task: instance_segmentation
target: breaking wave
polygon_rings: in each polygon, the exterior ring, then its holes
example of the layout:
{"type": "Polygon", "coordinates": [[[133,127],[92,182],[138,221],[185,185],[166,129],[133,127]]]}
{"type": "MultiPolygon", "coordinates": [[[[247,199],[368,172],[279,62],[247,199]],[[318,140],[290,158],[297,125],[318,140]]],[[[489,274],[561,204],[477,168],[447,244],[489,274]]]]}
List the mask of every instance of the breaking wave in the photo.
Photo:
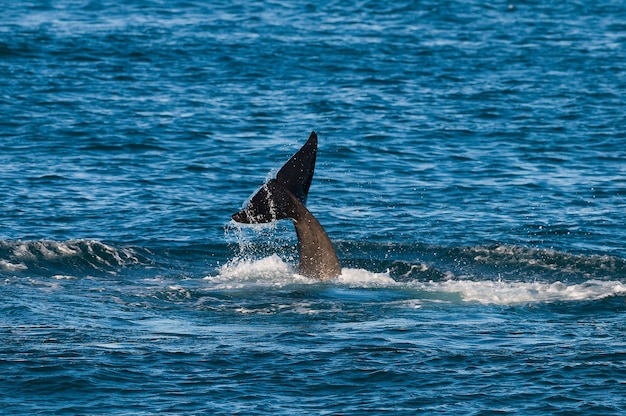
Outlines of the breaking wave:
{"type": "MultiPolygon", "coordinates": [[[[533,281],[537,279],[551,281],[576,281],[580,283],[590,279],[626,281],[626,259],[609,255],[567,253],[558,250],[501,244],[465,247],[447,247],[439,246],[390,244],[376,248],[367,246],[365,252],[377,251],[384,254],[383,260],[378,260],[369,256],[352,261],[352,265],[370,270],[388,270],[394,278],[402,280],[447,280],[455,276],[462,276],[472,280],[482,279],[495,280],[501,279],[510,280],[533,281]]],[[[348,246],[347,251],[358,252],[354,248],[348,246]]]]}
{"type": "MultiPolygon", "coordinates": [[[[618,280],[605,280],[591,279],[579,282],[540,280],[528,281],[481,278],[477,276],[457,276],[450,272],[446,273],[440,272],[441,278],[436,280],[428,279],[406,279],[406,275],[402,276],[394,276],[389,270],[385,272],[375,272],[357,268],[343,268],[341,276],[322,282],[298,275],[292,265],[283,261],[277,254],[259,259],[235,259],[220,268],[215,276],[209,276],[205,278],[210,284],[209,290],[214,289],[222,290],[252,288],[282,288],[294,285],[322,285],[360,289],[388,289],[410,293],[417,298],[435,299],[439,297],[448,301],[455,299],[462,303],[469,302],[484,304],[499,305],[585,301],[594,301],[617,296],[626,296],[626,284],[618,280]]],[[[410,268],[416,273],[422,273],[426,276],[432,276],[432,270],[424,264],[417,264],[410,268]]]]}
{"type": "Polygon", "coordinates": [[[213,257],[226,258],[228,245],[163,246],[159,248],[119,247],[92,240],[55,241],[51,240],[13,241],[0,241],[0,274],[7,276],[79,276],[117,275],[123,272],[136,271],[141,279],[163,276],[174,283],[181,278],[198,277],[206,290],[252,290],[337,288],[392,291],[397,295],[420,299],[436,299],[465,303],[469,302],[498,305],[586,301],[626,296],[626,260],[615,256],[572,254],[555,250],[502,245],[466,247],[439,247],[416,244],[411,246],[380,244],[339,243],[339,249],[343,267],[341,276],[322,282],[298,274],[292,246],[278,254],[266,254],[252,247],[253,255],[238,254],[222,265],[211,263],[213,257]]]}
{"type": "Polygon", "coordinates": [[[478,264],[491,265],[496,265],[502,268],[511,267],[518,269],[556,273],[565,275],[569,274],[589,278],[604,276],[619,275],[626,277],[626,260],[621,258],[608,255],[590,255],[566,253],[551,249],[544,249],[521,246],[507,245],[492,245],[488,246],[467,247],[459,249],[458,254],[472,260],[478,264]]]}
{"type": "Polygon", "coordinates": [[[9,273],[24,272],[50,274],[48,273],[87,272],[92,271],[114,273],[122,268],[142,263],[141,257],[133,248],[116,248],[98,241],[80,239],[65,241],[42,240],[30,241],[0,241],[0,271],[9,273]]]}
{"type": "Polygon", "coordinates": [[[493,281],[450,280],[441,282],[415,282],[406,286],[408,287],[427,292],[457,294],[463,302],[475,302],[483,304],[506,305],[579,301],[594,301],[616,296],[626,296],[626,284],[616,281],[605,281],[591,280],[580,284],[560,282],[525,282],[493,281]]]}

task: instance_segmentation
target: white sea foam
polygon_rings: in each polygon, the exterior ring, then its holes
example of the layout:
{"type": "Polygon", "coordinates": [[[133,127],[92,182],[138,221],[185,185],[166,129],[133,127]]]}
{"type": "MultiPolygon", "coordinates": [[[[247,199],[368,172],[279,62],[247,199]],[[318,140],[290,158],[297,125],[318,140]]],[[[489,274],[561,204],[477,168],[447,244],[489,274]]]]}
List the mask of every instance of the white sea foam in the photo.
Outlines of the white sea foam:
{"type": "Polygon", "coordinates": [[[388,272],[382,273],[376,273],[361,269],[343,268],[341,275],[334,279],[333,280],[334,282],[352,287],[369,288],[384,287],[397,286],[397,282],[391,278],[388,272]]]}
{"type": "Polygon", "coordinates": [[[591,280],[581,283],[545,282],[515,282],[499,280],[495,281],[448,280],[439,282],[413,282],[408,285],[416,289],[431,292],[443,292],[459,294],[462,300],[468,302],[476,302],[485,304],[508,305],[530,303],[544,303],[564,301],[574,301],[597,300],[612,296],[626,295],[626,285],[617,281],[607,281],[591,280]]]}
{"type": "Polygon", "coordinates": [[[8,272],[14,272],[26,270],[29,268],[27,266],[21,263],[12,263],[8,261],[0,259],[0,270],[8,272]]]}
{"type": "MultiPolygon", "coordinates": [[[[219,269],[217,276],[209,276],[205,278],[220,288],[239,288],[248,286],[265,286],[280,287],[290,284],[319,284],[319,280],[299,275],[293,266],[275,254],[268,257],[255,260],[237,258],[230,261],[219,269]]],[[[375,273],[361,269],[344,268],[341,275],[326,282],[353,287],[370,288],[392,286],[397,284],[387,273],[375,273]]]]}
{"type": "Polygon", "coordinates": [[[205,278],[212,283],[216,289],[234,289],[257,286],[282,287],[286,285],[295,283],[310,284],[315,283],[314,280],[298,275],[292,266],[281,259],[277,254],[267,257],[255,260],[251,259],[239,258],[233,259],[221,267],[216,276],[209,276],[205,278]]]}
{"type": "Polygon", "coordinates": [[[418,281],[400,282],[393,279],[388,272],[382,273],[371,272],[363,269],[344,268],[340,276],[322,283],[317,280],[299,275],[293,266],[275,254],[258,260],[246,259],[233,259],[219,269],[217,275],[205,277],[212,284],[212,288],[225,290],[257,287],[280,288],[293,284],[303,284],[307,285],[326,284],[355,288],[376,288],[407,289],[432,294],[427,296],[430,300],[432,295],[441,294],[448,298],[452,294],[463,302],[474,302],[483,304],[506,305],[533,303],[545,303],[565,301],[591,301],[613,296],[626,296],[626,284],[616,281],[589,280],[577,283],[557,282],[530,282],[495,280],[475,280],[452,278],[441,281],[418,281]]]}
{"type": "Polygon", "coordinates": [[[293,273],[292,267],[282,260],[278,255],[275,254],[268,257],[256,260],[246,259],[233,259],[220,268],[220,276],[226,278],[231,278],[235,277],[240,279],[247,280],[251,279],[281,277],[285,275],[293,273]]]}
{"type": "Polygon", "coordinates": [[[13,248],[13,252],[15,256],[22,259],[35,260],[37,255],[49,260],[64,257],[76,255],[79,253],[79,249],[76,247],[75,242],[63,242],[47,240],[41,241],[33,241],[17,242],[13,248]]]}
{"type": "Polygon", "coordinates": [[[72,280],[76,279],[76,277],[68,275],[55,275],[51,278],[58,280],[72,280]]]}

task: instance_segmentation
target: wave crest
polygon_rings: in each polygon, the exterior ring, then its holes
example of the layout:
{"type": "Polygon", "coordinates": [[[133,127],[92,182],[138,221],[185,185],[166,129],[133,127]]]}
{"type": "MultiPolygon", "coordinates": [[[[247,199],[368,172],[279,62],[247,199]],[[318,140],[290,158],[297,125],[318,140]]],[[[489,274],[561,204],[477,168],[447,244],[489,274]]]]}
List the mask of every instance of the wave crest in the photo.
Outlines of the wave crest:
{"type": "Polygon", "coordinates": [[[122,267],[141,263],[135,251],[129,248],[118,249],[98,241],[90,240],[75,240],[63,241],[43,240],[19,241],[0,241],[0,270],[7,272],[15,272],[24,271],[39,272],[62,271],[66,274],[68,270],[81,271],[90,270],[112,272],[122,267]]]}
{"type": "Polygon", "coordinates": [[[617,281],[607,281],[591,280],[576,284],[569,284],[562,282],[521,282],[480,280],[478,281],[457,279],[445,281],[435,282],[414,282],[407,285],[411,288],[429,292],[448,293],[458,294],[463,302],[475,302],[483,304],[506,305],[537,303],[547,303],[577,301],[594,301],[616,296],[626,296],[626,285],[617,281]]]}
{"type": "Polygon", "coordinates": [[[576,274],[589,278],[595,276],[626,273],[626,260],[608,255],[587,255],[562,252],[552,249],[544,249],[510,245],[493,245],[487,246],[466,247],[460,250],[464,255],[471,258],[478,264],[506,266],[524,268],[554,272],[576,274]]]}
{"type": "Polygon", "coordinates": [[[456,302],[506,306],[524,304],[588,301],[595,301],[617,296],[626,296],[626,284],[615,280],[602,280],[592,279],[580,282],[552,281],[512,281],[500,279],[478,278],[469,279],[448,274],[445,278],[435,280],[415,279],[394,279],[389,272],[374,272],[357,268],[343,268],[340,276],[323,282],[298,275],[293,266],[275,254],[258,260],[246,259],[235,259],[220,268],[217,275],[205,277],[211,284],[211,289],[282,288],[292,285],[322,285],[355,289],[387,289],[413,292],[417,298],[434,299],[456,302]]]}

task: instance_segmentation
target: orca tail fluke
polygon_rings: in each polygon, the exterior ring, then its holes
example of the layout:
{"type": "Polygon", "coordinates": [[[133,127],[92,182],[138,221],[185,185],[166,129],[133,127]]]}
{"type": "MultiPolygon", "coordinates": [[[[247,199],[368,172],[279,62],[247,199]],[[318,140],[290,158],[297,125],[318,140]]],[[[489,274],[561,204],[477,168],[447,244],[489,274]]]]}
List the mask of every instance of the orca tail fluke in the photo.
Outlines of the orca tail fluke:
{"type": "Polygon", "coordinates": [[[317,134],[313,131],[307,141],[283,166],[278,172],[275,178],[264,184],[250,199],[242,210],[232,215],[232,219],[237,222],[251,224],[265,223],[289,218],[293,220],[298,238],[300,261],[299,271],[303,275],[323,280],[341,275],[341,270],[337,256],[331,241],[322,226],[308,210],[305,206],[314,171],[317,149],[317,134]]]}
{"type": "Polygon", "coordinates": [[[307,141],[283,166],[278,172],[276,176],[276,180],[278,184],[286,189],[304,205],[306,205],[309,190],[313,177],[316,159],[318,138],[316,132],[312,131],[307,141]]]}
{"type": "Polygon", "coordinates": [[[256,224],[267,223],[293,217],[290,196],[287,190],[278,184],[276,179],[272,179],[262,186],[250,199],[242,210],[232,215],[232,219],[239,223],[256,224]]]}
{"type": "Polygon", "coordinates": [[[277,173],[275,178],[266,183],[252,196],[243,209],[232,216],[234,221],[251,224],[266,223],[283,219],[293,218],[294,212],[289,193],[305,206],[313,176],[315,165],[317,149],[317,135],[313,130],[306,143],[283,166],[277,173]]]}

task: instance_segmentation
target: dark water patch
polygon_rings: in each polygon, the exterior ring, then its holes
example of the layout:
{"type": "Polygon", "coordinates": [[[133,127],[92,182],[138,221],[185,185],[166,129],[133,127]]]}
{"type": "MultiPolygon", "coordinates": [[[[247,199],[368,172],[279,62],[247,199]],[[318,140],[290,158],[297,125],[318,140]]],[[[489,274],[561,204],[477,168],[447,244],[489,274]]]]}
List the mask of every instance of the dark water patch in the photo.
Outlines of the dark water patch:
{"type": "MultiPolygon", "coordinates": [[[[626,310],[626,294],[607,296],[600,299],[592,300],[584,300],[576,303],[559,301],[547,303],[540,305],[533,305],[528,307],[534,310],[545,310],[551,313],[557,313],[561,315],[565,315],[577,319],[583,319],[591,317],[597,317],[604,316],[612,318],[626,310]]],[[[609,343],[618,342],[618,340],[607,339],[609,343]]]]}
{"type": "Polygon", "coordinates": [[[68,181],[71,179],[60,175],[52,174],[47,174],[49,175],[44,175],[37,177],[28,178],[30,181],[37,182],[44,184],[48,183],[49,184],[55,183],[63,181],[68,181]]]}
{"type": "Polygon", "coordinates": [[[212,171],[212,168],[209,166],[194,164],[185,167],[185,171],[186,170],[193,172],[208,172],[212,171]]]}
{"type": "Polygon", "coordinates": [[[123,152],[124,150],[124,146],[120,145],[112,145],[98,144],[94,144],[96,145],[91,145],[83,147],[79,150],[92,151],[114,152],[123,152]]]}

